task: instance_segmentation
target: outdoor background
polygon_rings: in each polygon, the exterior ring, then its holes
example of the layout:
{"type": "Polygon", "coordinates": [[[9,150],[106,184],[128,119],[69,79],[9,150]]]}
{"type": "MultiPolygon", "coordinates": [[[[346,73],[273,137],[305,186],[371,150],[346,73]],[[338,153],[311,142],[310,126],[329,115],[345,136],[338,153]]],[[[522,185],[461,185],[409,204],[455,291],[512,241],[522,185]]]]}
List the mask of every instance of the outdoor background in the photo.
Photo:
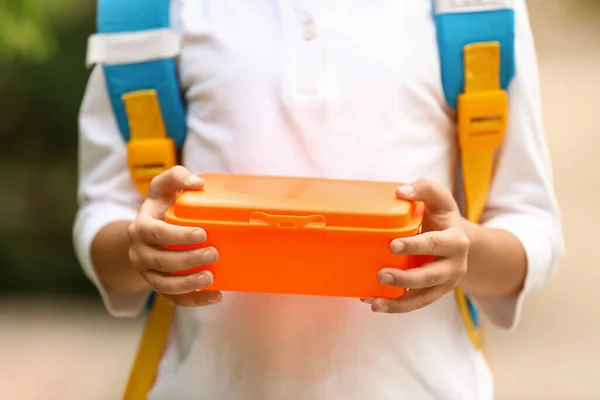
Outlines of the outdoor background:
{"type": "MultiPolygon", "coordinates": [[[[94,31],[94,1],[74,0],[0,0],[0,398],[14,400],[119,400],[144,319],[114,320],[105,313],[93,288],[81,273],[72,249],[71,229],[76,207],[76,186],[77,114],[88,72],[83,66],[87,36],[94,31]]],[[[513,336],[491,330],[486,333],[486,349],[496,376],[498,399],[600,399],[600,257],[599,246],[600,163],[593,159],[600,151],[600,0],[529,0],[531,20],[536,39],[541,73],[546,130],[552,156],[557,191],[562,208],[568,253],[551,284],[528,299],[519,329],[513,336]]]]}

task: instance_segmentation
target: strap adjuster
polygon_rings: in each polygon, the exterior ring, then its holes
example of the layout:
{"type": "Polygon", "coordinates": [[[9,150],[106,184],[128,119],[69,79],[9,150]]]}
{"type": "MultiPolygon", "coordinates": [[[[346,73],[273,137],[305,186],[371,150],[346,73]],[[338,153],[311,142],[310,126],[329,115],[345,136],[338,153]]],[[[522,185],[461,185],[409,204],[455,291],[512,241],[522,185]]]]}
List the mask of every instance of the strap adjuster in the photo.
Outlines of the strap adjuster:
{"type": "Polygon", "coordinates": [[[465,90],[458,98],[458,137],[461,151],[491,152],[497,149],[502,143],[506,129],[508,114],[508,101],[506,91],[502,90],[500,84],[500,46],[498,42],[484,42],[467,45],[464,50],[465,90]]]}
{"type": "Polygon", "coordinates": [[[506,130],[508,111],[508,101],[506,92],[503,90],[494,90],[490,91],[474,92],[465,93],[459,96],[458,101],[458,138],[461,150],[480,151],[492,151],[498,148],[502,143],[506,130]]]}
{"type": "Polygon", "coordinates": [[[127,145],[128,155],[128,165],[133,182],[137,189],[142,193],[147,193],[150,183],[155,176],[171,168],[176,165],[176,154],[174,142],[170,137],[161,138],[130,140],[127,145]]]}
{"type": "Polygon", "coordinates": [[[155,90],[141,90],[134,92],[128,93],[123,96],[129,124],[131,136],[127,145],[128,157],[128,165],[133,183],[142,195],[146,196],[152,179],[157,175],[176,165],[176,148],[174,140],[166,134],[157,94],[155,90]]]}

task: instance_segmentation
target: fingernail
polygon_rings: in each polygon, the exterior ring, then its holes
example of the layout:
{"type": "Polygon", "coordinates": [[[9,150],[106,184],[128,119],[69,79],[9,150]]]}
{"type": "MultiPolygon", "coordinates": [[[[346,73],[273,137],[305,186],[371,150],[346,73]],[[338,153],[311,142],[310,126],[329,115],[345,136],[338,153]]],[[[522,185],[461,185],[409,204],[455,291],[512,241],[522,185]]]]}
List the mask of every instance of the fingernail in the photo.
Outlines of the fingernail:
{"type": "Polygon", "coordinates": [[[415,192],[414,187],[411,185],[404,185],[397,188],[398,193],[404,196],[408,197],[412,196],[415,192]]]}
{"type": "Polygon", "coordinates": [[[382,284],[386,284],[388,285],[392,283],[393,283],[393,278],[391,274],[387,273],[385,273],[380,280],[382,284]]]}
{"type": "Polygon", "coordinates": [[[397,254],[402,252],[405,248],[406,247],[404,243],[405,242],[403,242],[399,240],[394,240],[392,243],[392,252],[397,254]]]}
{"type": "Polygon", "coordinates": [[[199,176],[195,175],[190,175],[185,179],[185,183],[187,186],[191,186],[200,183],[202,180],[199,176]]]}
{"type": "Polygon", "coordinates": [[[198,275],[198,283],[202,286],[206,286],[210,285],[211,281],[211,279],[209,275],[205,273],[200,273],[202,274],[198,275]]]}
{"type": "Polygon", "coordinates": [[[373,300],[371,299],[365,299],[364,298],[360,299],[361,302],[367,304],[372,304],[373,300]]]}
{"type": "Polygon", "coordinates": [[[197,243],[202,243],[206,238],[206,234],[204,230],[202,229],[198,229],[194,231],[193,231],[191,235],[193,241],[197,243]]]}
{"type": "Polygon", "coordinates": [[[381,306],[377,311],[379,313],[387,313],[389,311],[389,307],[385,304],[381,306]]]}
{"type": "Polygon", "coordinates": [[[217,261],[218,256],[217,251],[211,248],[206,250],[203,256],[203,259],[204,263],[212,263],[216,261],[217,261]]]}
{"type": "Polygon", "coordinates": [[[216,304],[221,302],[222,300],[222,294],[219,293],[210,298],[208,302],[211,304],[216,304]]]}

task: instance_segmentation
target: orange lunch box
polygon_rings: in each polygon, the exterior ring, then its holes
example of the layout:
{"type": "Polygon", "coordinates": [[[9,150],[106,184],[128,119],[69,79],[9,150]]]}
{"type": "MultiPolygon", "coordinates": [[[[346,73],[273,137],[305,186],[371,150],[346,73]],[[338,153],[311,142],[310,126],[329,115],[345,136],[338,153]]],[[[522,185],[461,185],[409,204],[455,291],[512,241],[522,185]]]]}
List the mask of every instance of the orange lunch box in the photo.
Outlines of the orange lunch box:
{"type": "Polygon", "coordinates": [[[220,252],[218,261],[210,265],[196,268],[185,273],[206,269],[214,274],[214,282],[210,290],[370,298],[381,297],[390,298],[402,297],[406,290],[381,284],[377,280],[378,271],[386,267],[404,269],[418,267],[427,261],[424,257],[395,255],[390,252],[389,245],[393,239],[412,236],[420,232],[424,208],[422,203],[413,203],[395,198],[395,190],[399,183],[225,174],[199,174],[205,181],[204,189],[197,191],[183,191],[165,214],[165,221],[174,225],[201,227],[207,232],[207,242],[192,246],[170,246],[176,250],[213,246],[220,252]]]}

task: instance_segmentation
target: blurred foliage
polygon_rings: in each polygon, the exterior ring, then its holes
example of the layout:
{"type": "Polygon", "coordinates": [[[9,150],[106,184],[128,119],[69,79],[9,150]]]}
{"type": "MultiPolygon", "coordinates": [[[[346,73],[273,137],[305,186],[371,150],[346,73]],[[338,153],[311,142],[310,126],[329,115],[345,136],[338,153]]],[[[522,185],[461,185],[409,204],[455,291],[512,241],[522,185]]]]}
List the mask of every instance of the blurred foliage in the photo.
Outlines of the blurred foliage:
{"type": "Polygon", "coordinates": [[[0,120],[0,266],[0,292],[15,291],[19,292],[92,293],[92,287],[81,272],[74,254],[71,233],[76,204],[77,114],[89,72],[84,65],[87,38],[94,30],[95,2],[75,0],[0,0],[0,120]]]}
{"type": "MultiPolygon", "coordinates": [[[[51,57],[56,56],[59,47],[56,28],[72,23],[75,18],[80,17],[82,12],[90,11],[90,7],[83,2],[76,2],[72,0],[54,0],[50,1],[28,0],[1,0],[0,5],[0,60],[5,65],[13,61],[22,60],[39,63],[50,61],[51,57]]],[[[3,73],[1,78],[7,78],[3,73]]]]}

